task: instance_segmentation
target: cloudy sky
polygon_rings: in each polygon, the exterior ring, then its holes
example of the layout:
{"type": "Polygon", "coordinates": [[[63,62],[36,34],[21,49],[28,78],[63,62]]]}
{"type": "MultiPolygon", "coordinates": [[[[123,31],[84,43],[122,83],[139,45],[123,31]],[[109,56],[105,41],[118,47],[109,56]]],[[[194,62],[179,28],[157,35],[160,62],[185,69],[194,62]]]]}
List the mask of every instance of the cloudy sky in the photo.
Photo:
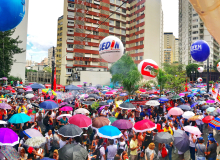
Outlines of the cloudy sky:
{"type": "MultiPolygon", "coordinates": [[[[26,59],[30,60],[32,55],[32,60],[35,61],[39,62],[47,56],[48,49],[53,46],[56,46],[57,32],[57,20],[63,13],[63,0],[29,0],[29,5],[28,26],[27,49],[27,55],[26,59]]],[[[162,4],[164,15],[164,32],[173,32],[176,37],[178,37],[178,0],[162,0],[162,4]]]]}

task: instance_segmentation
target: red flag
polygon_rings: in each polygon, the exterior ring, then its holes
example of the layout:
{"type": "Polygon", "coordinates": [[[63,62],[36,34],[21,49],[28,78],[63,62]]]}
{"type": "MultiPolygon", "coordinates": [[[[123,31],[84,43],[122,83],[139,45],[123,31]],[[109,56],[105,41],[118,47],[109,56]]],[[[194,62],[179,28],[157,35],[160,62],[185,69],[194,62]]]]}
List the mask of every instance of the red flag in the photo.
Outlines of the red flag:
{"type": "Polygon", "coordinates": [[[188,89],[187,86],[187,77],[186,80],[185,87],[185,91],[186,93],[188,89]]]}
{"type": "Polygon", "coordinates": [[[54,91],[56,91],[56,68],[55,66],[54,75],[53,88],[54,91]]]}

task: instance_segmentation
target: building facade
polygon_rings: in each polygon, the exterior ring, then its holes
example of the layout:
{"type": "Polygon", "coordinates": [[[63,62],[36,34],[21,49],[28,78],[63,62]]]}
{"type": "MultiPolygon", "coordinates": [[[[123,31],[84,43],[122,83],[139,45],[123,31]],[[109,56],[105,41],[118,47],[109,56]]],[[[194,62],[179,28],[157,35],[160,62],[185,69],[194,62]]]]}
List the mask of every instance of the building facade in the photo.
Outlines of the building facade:
{"type": "Polygon", "coordinates": [[[174,60],[175,62],[179,62],[179,39],[177,38],[175,38],[175,49],[174,60]]]}
{"type": "Polygon", "coordinates": [[[176,60],[174,60],[175,54],[175,37],[172,32],[165,32],[164,35],[164,63],[172,63],[176,60]]]}
{"type": "MultiPolygon", "coordinates": [[[[53,47],[52,47],[48,49],[48,66],[51,67],[52,67],[52,63],[53,51],[53,47]]],[[[55,46],[54,51],[55,49],[55,53],[56,55],[56,51],[57,51],[55,46]]]]}
{"type": "MultiPolygon", "coordinates": [[[[28,14],[29,0],[25,0],[25,15],[23,19],[19,25],[15,28],[15,32],[14,33],[12,36],[12,38],[17,38],[19,35],[19,40],[20,40],[23,42],[19,44],[19,47],[24,49],[25,50],[26,50],[27,40],[27,32],[28,18],[28,14]]],[[[22,79],[22,81],[25,82],[25,76],[26,58],[26,51],[20,54],[15,54],[13,57],[14,61],[12,66],[11,69],[10,75],[17,77],[23,78],[22,79]]]]}
{"type": "MultiPolygon", "coordinates": [[[[57,82],[63,85],[68,84],[71,79],[73,80],[73,84],[78,83],[82,83],[86,80],[89,84],[90,77],[85,77],[82,79],[81,73],[89,71],[94,73],[97,72],[95,76],[101,76],[106,75],[105,77],[109,79],[110,75],[108,71],[108,63],[99,57],[99,44],[102,39],[110,35],[118,37],[123,43],[125,48],[125,52],[128,52],[136,64],[137,64],[144,59],[153,59],[160,65],[163,52],[163,15],[161,3],[161,0],[131,0],[127,2],[119,0],[64,0],[64,15],[58,18],[57,37],[57,52],[55,57],[57,78],[57,82]]],[[[102,80],[106,83],[107,83],[107,80],[102,80]]]]}
{"type": "Polygon", "coordinates": [[[207,65],[207,61],[201,62],[202,63],[197,62],[191,57],[190,50],[191,46],[195,41],[200,40],[204,40],[208,43],[210,47],[210,51],[209,62],[212,66],[220,57],[220,52],[219,45],[215,40],[210,34],[202,21],[197,13],[193,8],[189,1],[181,0],[179,0],[179,48],[180,60],[179,58],[180,63],[187,65],[191,63],[197,63],[202,66],[206,66],[207,65]]]}

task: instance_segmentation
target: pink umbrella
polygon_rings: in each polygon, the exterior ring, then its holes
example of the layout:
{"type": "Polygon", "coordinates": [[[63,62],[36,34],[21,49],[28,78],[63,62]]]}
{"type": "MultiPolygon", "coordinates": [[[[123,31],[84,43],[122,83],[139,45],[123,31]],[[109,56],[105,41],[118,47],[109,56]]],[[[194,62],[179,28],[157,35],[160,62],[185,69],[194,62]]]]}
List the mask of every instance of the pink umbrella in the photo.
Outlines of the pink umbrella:
{"type": "Polygon", "coordinates": [[[69,123],[72,124],[76,125],[81,128],[86,128],[92,125],[92,120],[88,117],[84,115],[80,114],[77,114],[75,115],[70,118],[69,119],[69,123]]]}
{"type": "Polygon", "coordinates": [[[184,96],[185,94],[184,93],[180,93],[179,96],[184,96]]]}
{"type": "Polygon", "coordinates": [[[183,114],[184,113],[182,109],[177,107],[173,107],[175,108],[171,108],[168,112],[169,115],[178,116],[183,114]]]}
{"type": "Polygon", "coordinates": [[[109,91],[111,92],[107,92],[104,94],[109,95],[113,95],[113,92],[109,91]]]}
{"type": "Polygon", "coordinates": [[[112,90],[109,92],[118,92],[116,90],[112,90]]]}
{"type": "Polygon", "coordinates": [[[156,124],[151,121],[147,119],[143,120],[142,120],[136,123],[135,124],[133,128],[134,131],[137,132],[142,132],[151,131],[155,129],[156,129],[156,124]]]}
{"type": "Polygon", "coordinates": [[[139,89],[140,92],[146,92],[146,90],[144,89],[139,89]]]}
{"type": "Polygon", "coordinates": [[[118,91],[122,91],[122,89],[118,89],[118,91]]]}
{"type": "Polygon", "coordinates": [[[77,87],[82,87],[82,85],[77,85],[77,87]]]}
{"type": "Polygon", "coordinates": [[[199,129],[200,128],[193,126],[188,126],[190,125],[183,127],[184,130],[192,134],[197,135],[201,135],[202,134],[199,129]]]}
{"type": "Polygon", "coordinates": [[[215,100],[207,100],[206,103],[215,103],[215,100]]]}
{"type": "Polygon", "coordinates": [[[58,110],[62,111],[72,111],[74,109],[71,107],[63,107],[58,110]]]}

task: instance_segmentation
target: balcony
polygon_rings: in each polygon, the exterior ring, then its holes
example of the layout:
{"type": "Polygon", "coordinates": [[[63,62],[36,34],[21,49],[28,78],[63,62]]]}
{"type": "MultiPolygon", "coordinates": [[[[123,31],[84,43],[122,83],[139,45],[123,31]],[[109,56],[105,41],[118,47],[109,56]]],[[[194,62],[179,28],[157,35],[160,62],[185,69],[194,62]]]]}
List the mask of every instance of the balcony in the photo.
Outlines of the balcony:
{"type": "Polygon", "coordinates": [[[93,2],[95,3],[93,4],[100,5],[100,2],[96,1],[93,2]]]}
{"type": "Polygon", "coordinates": [[[66,72],[66,75],[71,75],[73,73],[71,72],[66,72]]]}
{"type": "Polygon", "coordinates": [[[74,34],[74,32],[67,32],[67,34],[74,34]]]}
{"type": "Polygon", "coordinates": [[[74,10],[74,7],[68,7],[69,10],[74,10]]]}
{"type": "Polygon", "coordinates": [[[67,48],[67,51],[73,51],[73,48],[67,48]]]}
{"type": "Polygon", "coordinates": [[[75,41],[73,40],[67,40],[67,42],[72,43],[75,41]]]}
{"type": "Polygon", "coordinates": [[[74,23],[68,23],[68,26],[74,26],[74,23]]]}
{"type": "Polygon", "coordinates": [[[69,67],[73,67],[73,64],[68,64],[65,66],[69,67]]]}

